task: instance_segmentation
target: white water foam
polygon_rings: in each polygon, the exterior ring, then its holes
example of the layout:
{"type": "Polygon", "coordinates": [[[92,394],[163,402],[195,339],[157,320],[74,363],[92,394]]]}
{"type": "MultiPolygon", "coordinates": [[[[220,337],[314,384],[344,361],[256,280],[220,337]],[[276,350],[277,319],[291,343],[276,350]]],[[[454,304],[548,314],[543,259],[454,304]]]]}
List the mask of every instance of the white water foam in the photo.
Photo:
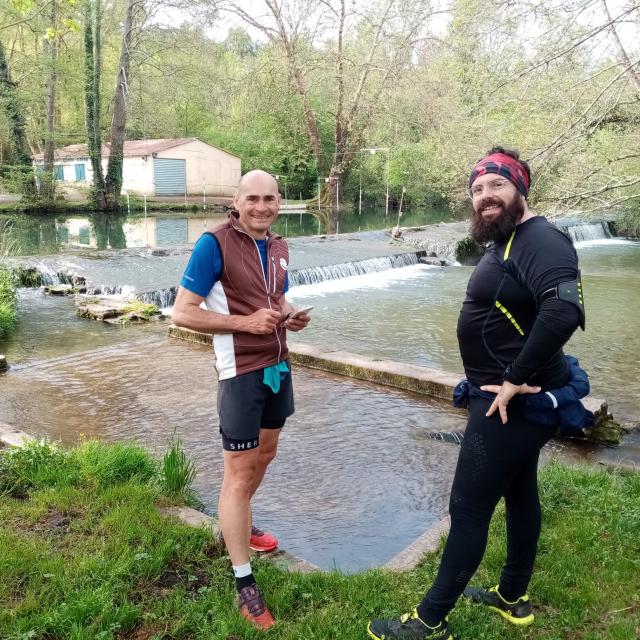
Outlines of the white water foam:
{"type": "Polygon", "coordinates": [[[609,246],[632,245],[640,246],[640,245],[637,241],[620,238],[607,238],[605,239],[599,239],[579,241],[575,242],[573,246],[577,249],[596,247],[609,246]]]}
{"type": "Polygon", "coordinates": [[[309,297],[323,296],[337,292],[367,289],[382,289],[391,287],[395,282],[421,279],[429,271],[442,268],[437,266],[419,264],[378,272],[346,277],[338,279],[322,281],[318,283],[307,285],[301,285],[290,288],[287,294],[287,299],[291,300],[309,297]]]}

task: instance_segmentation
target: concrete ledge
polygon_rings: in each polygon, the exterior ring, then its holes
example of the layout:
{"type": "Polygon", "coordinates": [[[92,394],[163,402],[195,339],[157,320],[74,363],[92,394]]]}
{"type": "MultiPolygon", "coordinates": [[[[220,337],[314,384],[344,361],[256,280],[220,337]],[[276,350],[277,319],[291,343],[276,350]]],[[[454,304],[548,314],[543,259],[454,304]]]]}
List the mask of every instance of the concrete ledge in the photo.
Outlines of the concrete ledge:
{"type": "Polygon", "coordinates": [[[294,348],[290,348],[291,361],[296,364],[358,379],[406,390],[449,401],[452,396],[453,389],[459,381],[460,377],[434,369],[387,360],[379,360],[342,351],[327,351],[313,346],[297,344],[294,348]]]}
{"type": "MultiPolygon", "coordinates": [[[[162,514],[169,517],[173,517],[190,526],[209,529],[215,537],[220,538],[220,530],[216,519],[203,513],[189,507],[183,506],[175,506],[159,509],[162,514]]],[[[269,560],[281,569],[293,572],[308,573],[321,571],[321,569],[312,563],[297,557],[281,549],[277,549],[273,552],[260,554],[260,556],[269,560]]]]}
{"type": "Polygon", "coordinates": [[[212,334],[208,334],[195,331],[171,324],[168,331],[170,337],[200,344],[211,345],[213,344],[213,338],[212,334]]]}
{"type": "MultiPolygon", "coordinates": [[[[344,351],[329,351],[309,345],[297,344],[289,349],[291,361],[295,364],[357,379],[410,391],[450,402],[454,388],[462,377],[462,374],[451,374],[435,369],[387,360],[376,359],[354,354],[344,351]]],[[[587,432],[587,439],[610,444],[618,444],[623,434],[628,431],[617,422],[610,413],[606,401],[598,398],[588,397],[583,400],[583,405],[594,413],[596,420],[596,427],[587,432]]],[[[169,335],[176,338],[204,344],[212,344],[212,336],[171,325],[169,335]]],[[[462,411],[451,407],[451,411],[462,411]]]]}
{"type": "Polygon", "coordinates": [[[11,426],[4,423],[0,422],[0,443],[6,447],[23,447],[30,441],[36,440],[32,436],[11,426]]]}
{"type": "MultiPolygon", "coordinates": [[[[379,360],[342,351],[327,352],[315,347],[297,344],[290,352],[292,362],[305,366],[384,385],[410,391],[451,402],[454,388],[463,376],[446,373],[439,370],[386,360],[379,360]]],[[[623,434],[628,431],[613,418],[605,400],[589,396],[582,401],[584,406],[595,414],[596,426],[586,432],[586,438],[592,441],[610,444],[619,444],[623,434]]],[[[461,411],[450,406],[451,411],[461,411]]]]}
{"type": "Polygon", "coordinates": [[[382,566],[382,568],[396,571],[407,571],[413,569],[423,558],[428,553],[432,553],[438,549],[442,538],[448,534],[450,527],[450,517],[447,515],[433,525],[411,544],[382,566]]]}

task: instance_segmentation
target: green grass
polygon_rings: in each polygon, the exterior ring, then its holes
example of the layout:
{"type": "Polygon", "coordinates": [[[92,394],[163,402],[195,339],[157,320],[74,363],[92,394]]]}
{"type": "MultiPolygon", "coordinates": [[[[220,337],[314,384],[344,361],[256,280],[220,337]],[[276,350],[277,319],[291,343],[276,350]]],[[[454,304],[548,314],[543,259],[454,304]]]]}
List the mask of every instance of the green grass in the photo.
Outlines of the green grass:
{"type": "Polygon", "coordinates": [[[15,325],[16,321],[16,291],[15,280],[10,270],[4,267],[0,263],[0,337],[8,334],[15,325]]]}
{"type": "Polygon", "coordinates": [[[140,300],[134,299],[121,309],[125,313],[134,313],[144,317],[144,318],[148,319],[159,312],[159,308],[155,305],[151,303],[145,303],[140,300]]]}
{"type": "MultiPolygon", "coordinates": [[[[18,495],[5,492],[0,499],[0,638],[7,639],[193,639],[248,640],[267,637],[274,640],[332,639],[351,640],[366,638],[365,624],[371,616],[395,615],[415,605],[437,571],[439,553],[427,556],[417,569],[404,575],[376,570],[349,577],[338,573],[302,575],[286,573],[265,561],[254,562],[254,569],[279,624],[265,636],[249,627],[233,607],[234,590],[228,560],[220,547],[206,531],[185,526],[160,516],[156,507],[167,502],[154,474],[154,463],[137,448],[84,443],[66,455],[53,447],[37,452],[38,444],[17,463],[17,475],[29,480],[18,495]]],[[[567,468],[554,464],[540,472],[544,522],[537,567],[530,591],[536,610],[536,624],[525,630],[509,627],[501,618],[462,601],[450,615],[450,624],[461,639],[633,640],[640,630],[640,475],[567,468]]],[[[487,553],[474,583],[495,584],[504,553],[502,512],[494,520],[487,553]]],[[[322,517],[321,512],[311,512],[309,518],[322,517]]]]}
{"type": "Polygon", "coordinates": [[[200,500],[191,488],[192,484],[195,479],[197,472],[197,468],[194,462],[188,458],[182,447],[181,441],[174,436],[169,450],[164,454],[160,469],[160,485],[163,491],[170,497],[195,506],[200,504],[200,500]]]}

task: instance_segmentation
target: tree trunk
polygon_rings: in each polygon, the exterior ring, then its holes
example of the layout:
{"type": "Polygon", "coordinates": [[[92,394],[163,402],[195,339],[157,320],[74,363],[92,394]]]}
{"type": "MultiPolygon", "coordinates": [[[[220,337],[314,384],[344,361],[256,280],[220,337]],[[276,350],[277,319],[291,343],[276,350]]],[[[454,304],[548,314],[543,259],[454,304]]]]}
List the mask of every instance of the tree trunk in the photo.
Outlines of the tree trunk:
{"type": "Polygon", "coordinates": [[[129,73],[132,49],[134,17],[137,9],[141,4],[142,0],[128,0],[118,74],[114,98],[113,116],[111,128],[110,145],[110,151],[106,181],[106,190],[107,208],[117,210],[122,187],[123,175],[123,155],[127,114],[127,98],[129,73]]]}
{"type": "Polygon", "coordinates": [[[100,104],[101,30],[101,0],[87,0],[85,11],[85,27],[84,38],[85,60],[85,95],[88,154],[91,162],[93,173],[93,192],[94,204],[98,210],[104,210],[106,206],[105,184],[102,166],[102,147],[100,125],[100,104]]]}
{"type": "Polygon", "coordinates": [[[54,122],[56,98],[57,68],[57,55],[58,51],[57,34],[57,1],[53,0],[50,7],[50,26],[53,36],[47,39],[45,44],[47,71],[47,124],[44,147],[44,173],[40,196],[45,201],[52,201],[55,193],[54,168],[54,154],[55,150],[54,129],[54,122]]]}

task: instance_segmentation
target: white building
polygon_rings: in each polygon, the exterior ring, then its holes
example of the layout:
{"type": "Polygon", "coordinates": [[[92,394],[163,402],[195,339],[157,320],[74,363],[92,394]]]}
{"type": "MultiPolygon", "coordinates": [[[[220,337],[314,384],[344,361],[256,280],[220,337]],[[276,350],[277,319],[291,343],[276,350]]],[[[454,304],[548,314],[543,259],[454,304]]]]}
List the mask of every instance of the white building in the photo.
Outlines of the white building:
{"type": "MultiPolygon", "coordinates": [[[[194,138],[177,139],[158,139],[126,141],[124,145],[123,174],[122,190],[133,194],[152,196],[181,196],[185,195],[232,196],[241,176],[241,161],[239,157],[194,138]]],[[[55,178],[60,181],[91,185],[93,178],[93,172],[88,155],[86,144],[74,144],[55,150],[55,178]]],[[[102,154],[105,176],[109,152],[109,145],[103,145],[102,154]]],[[[36,168],[43,166],[43,153],[33,157],[36,168]]]]}

